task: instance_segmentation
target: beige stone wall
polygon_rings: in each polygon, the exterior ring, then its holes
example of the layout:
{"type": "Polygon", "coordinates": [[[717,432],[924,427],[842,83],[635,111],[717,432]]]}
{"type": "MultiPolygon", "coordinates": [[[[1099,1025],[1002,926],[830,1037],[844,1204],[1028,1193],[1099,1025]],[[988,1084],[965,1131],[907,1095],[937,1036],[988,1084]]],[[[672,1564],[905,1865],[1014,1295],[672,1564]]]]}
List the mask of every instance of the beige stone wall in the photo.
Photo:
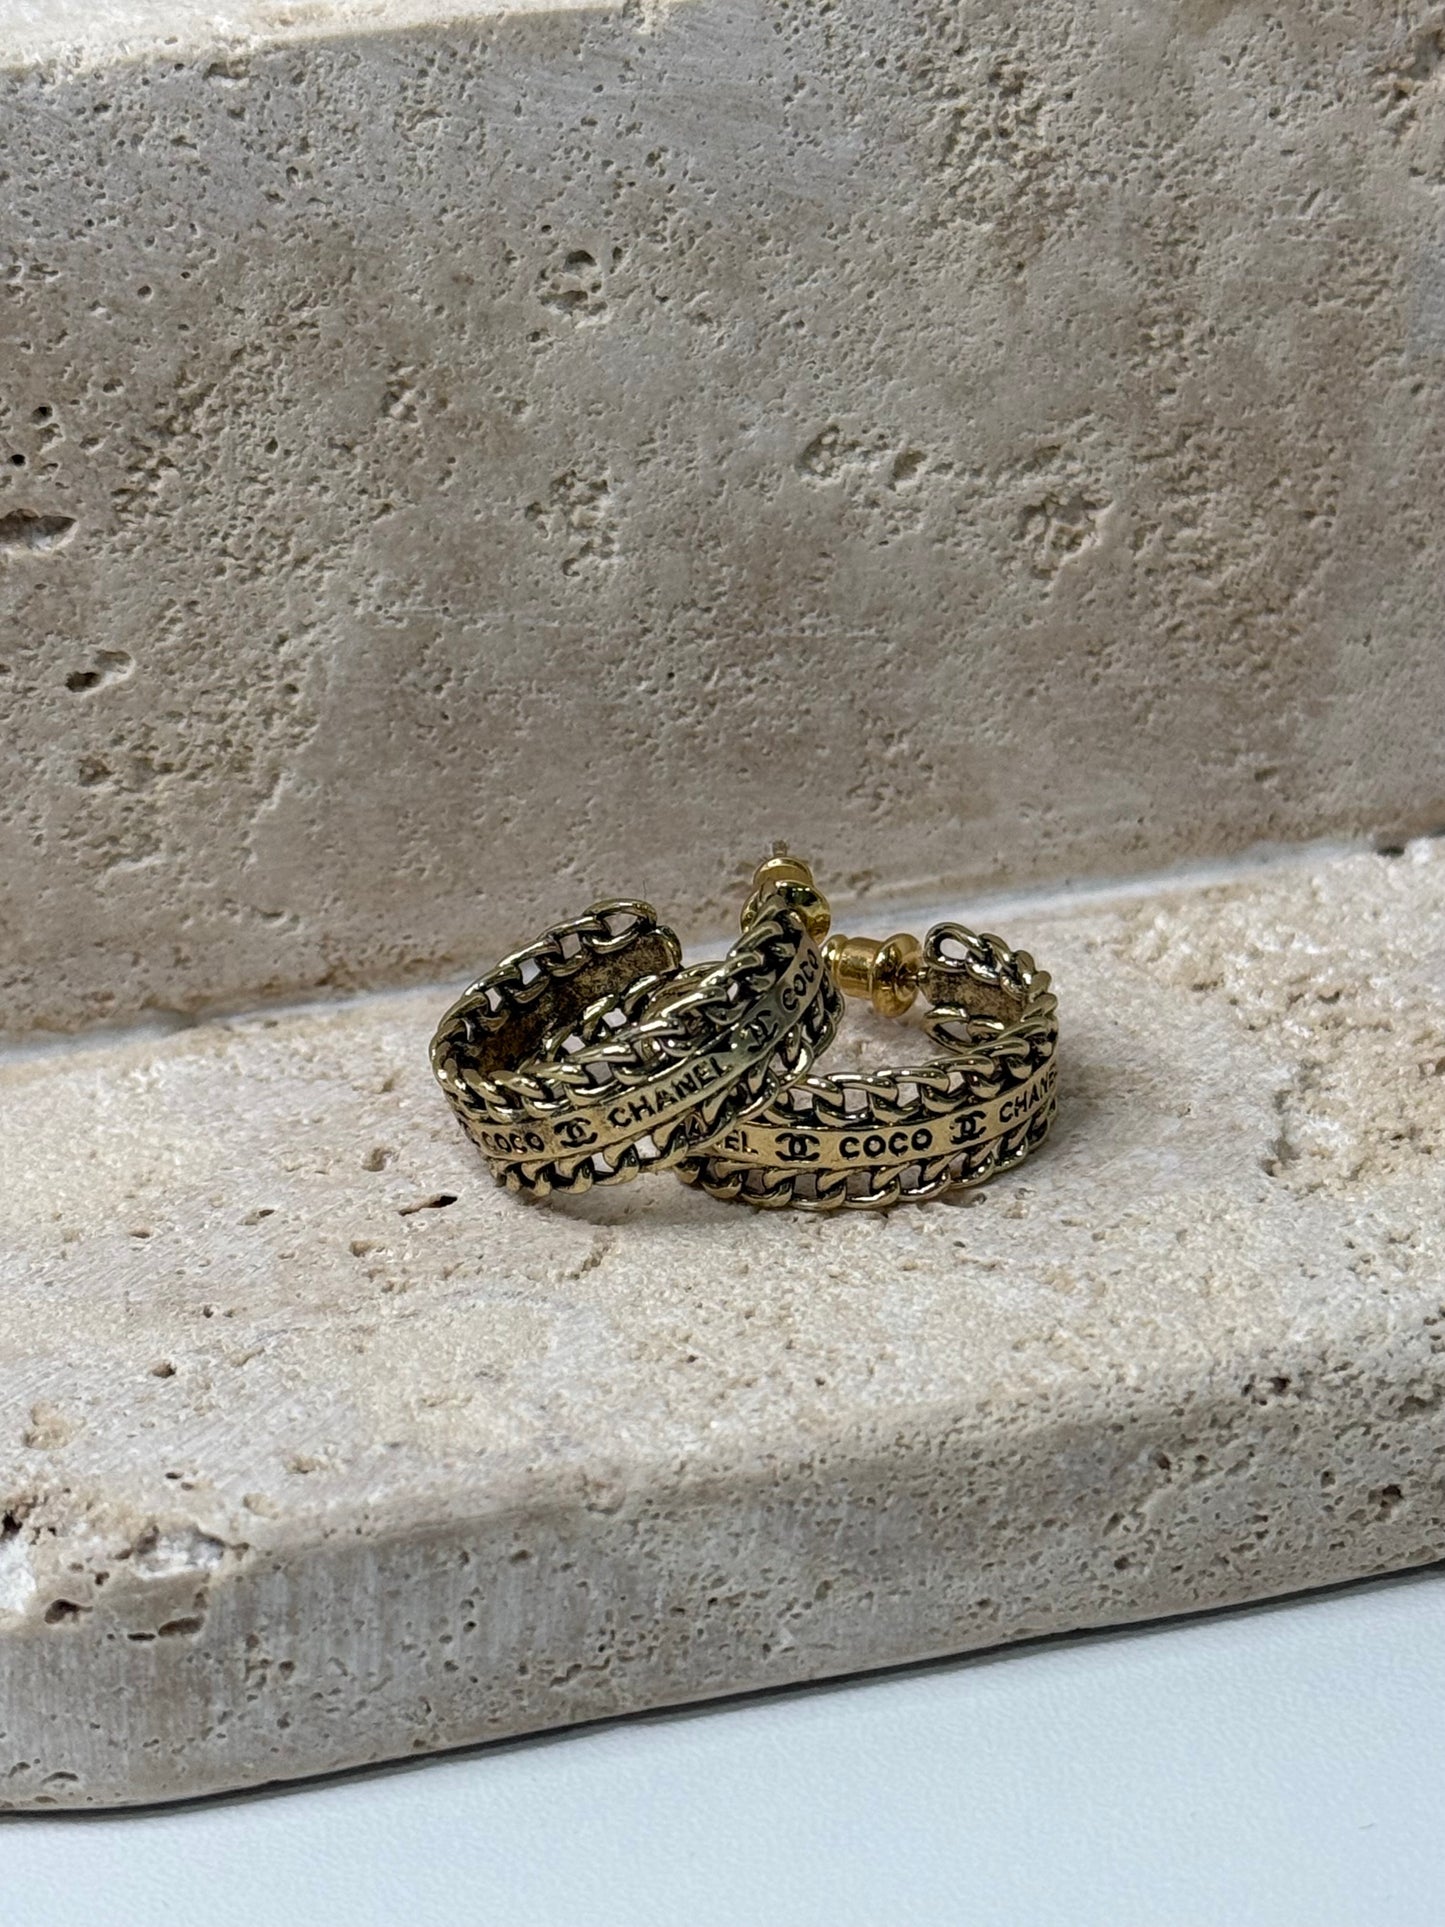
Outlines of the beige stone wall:
{"type": "Polygon", "coordinates": [[[0,1008],[20,1028],[470,969],[547,919],[608,891],[645,892],[690,925],[719,920],[759,847],[780,832],[809,847],[840,894],[929,880],[961,887],[1142,867],[1276,839],[1431,826],[1445,814],[1445,659],[1440,632],[1445,406],[1443,11],[1365,3],[1318,9],[991,0],[713,0],[544,11],[236,8],[225,46],[192,7],[41,10],[0,4],[0,1008]]]}

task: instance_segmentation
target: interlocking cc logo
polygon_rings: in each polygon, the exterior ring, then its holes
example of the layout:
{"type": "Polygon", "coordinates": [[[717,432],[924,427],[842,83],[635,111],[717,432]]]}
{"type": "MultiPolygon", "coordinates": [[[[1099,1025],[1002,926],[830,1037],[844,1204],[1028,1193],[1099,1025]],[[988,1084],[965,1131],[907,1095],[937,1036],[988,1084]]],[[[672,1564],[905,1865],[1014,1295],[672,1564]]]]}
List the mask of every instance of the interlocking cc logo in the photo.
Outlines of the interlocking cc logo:
{"type": "Polygon", "coordinates": [[[777,1155],[781,1161],[793,1162],[809,1160],[816,1156],[819,1148],[819,1140],[816,1135],[804,1132],[782,1133],[778,1142],[777,1155]]]}
{"type": "Polygon", "coordinates": [[[776,1037],[778,1029],[776,1019],[769,1012],[761,1012],[740,1025],[740,1033],[748,1047],[754,1050],[760,1050],[771,1044],[776,1037]]]}

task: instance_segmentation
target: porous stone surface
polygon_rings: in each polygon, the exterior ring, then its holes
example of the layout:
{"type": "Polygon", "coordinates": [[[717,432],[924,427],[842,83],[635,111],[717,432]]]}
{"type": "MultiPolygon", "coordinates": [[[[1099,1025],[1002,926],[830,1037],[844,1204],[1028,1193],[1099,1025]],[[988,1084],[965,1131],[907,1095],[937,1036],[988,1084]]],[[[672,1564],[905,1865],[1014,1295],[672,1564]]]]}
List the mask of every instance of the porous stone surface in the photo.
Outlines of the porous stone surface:
{"type": "MultiPolygon", "coordinates": [[[[492,1187],[429,1080],[424,1043],[446,993],[410,992],[11,1059],[0,1091],[0,1789],[16,1807],[158,1800],[1043,1634],[1259,1597],[1445,1557],[1445,1201],[1439,1145],[1445,1105],[1445,850],[1420,842],[1395,860],[1367,855],[1253,873],[1217,887],[1021,910],[1005,927],[1056,969],[1066,1031],[1057,1136],[1028,1167],[959,1203],[826,1219],[731,1209],[665,1178],[530,1208],[492,1187]]],[[[844,1059],[919,1047],[897,1030],[849,1034],[844,1059]]]]}
{"type": "Polygon", "coordinates": [[[0,311],[0,1022],[22,1029],[455,973],[536,927],[566,885],[653,897],[694,929],[719,921],[757,847],[790,833],[857,895],[900,883],[968,885],[1136,869],[1277,839],[1435,827],[1445,812],[1445,660],[1439,622],[1445,459],[1445,12],[1416,0],[1286,8],[1097,0],[630,0],[615,6],[320,4],[0,0],[0,311]]]}

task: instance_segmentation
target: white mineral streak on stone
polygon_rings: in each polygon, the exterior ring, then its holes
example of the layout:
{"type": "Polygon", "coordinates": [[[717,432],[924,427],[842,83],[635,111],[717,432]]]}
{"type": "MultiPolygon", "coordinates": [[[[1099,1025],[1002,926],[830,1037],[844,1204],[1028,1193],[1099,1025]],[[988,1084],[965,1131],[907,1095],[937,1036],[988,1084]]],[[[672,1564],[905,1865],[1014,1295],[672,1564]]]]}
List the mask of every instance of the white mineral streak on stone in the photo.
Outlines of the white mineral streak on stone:
{"type": "MultiPolygon", "coordinates": [[[[525,1207],[492,1187],[430,1081],[424,1046],[446,992],[410,993],[18,1059],[0,1072],[0,1788],[14,1805],[123,1803],[261,1782],[646,1707],[1270,1594],[1445,1557],[1445,1192],[1439,1151],[1445,1107],[1445,849],[1422,842],[1397,859],[1362,855],[1116,902],[1023,912],[1005,927],[1056,972],[1065,1022],[1063,1108],[1055,1141],[1028,1169],[965,1202],[835,1220],[737,1212],[661,1178],[555,1208],[525,1207]]],[[[890,1036],[881,1029],[841,1047],[845,1062],[890,1036]]],[[[880,929],[917,922],[890,906],[880,929]]]]}
{"type": "Polygon", "coordinates": [[[0,1024],[56,1026],[310,990],[456,975],[592,892],[650,895],[695,928],[719,924],[756,852],[788,833],[856,896],[913,882],[998,883],[1155,867],[1269,840],[1438,826],[1445,797],[1445,652],[1440,646],[1445,420],[1440,204],[1445,185],[1445,15],[1415,0],[1267,11],[1186,0],[1122,7],[1113,0],[688,0],[583,6],[0,0],[0,310],[0,1024]]]}
{"type": "Polygon", "coordinates": [[[7,1515],[0,1539],[0,1616],[25,1614],[36,1591],[36,1583],[30,1560],[29,1540],[21,1533],[19,1521],[7,1515]]]}

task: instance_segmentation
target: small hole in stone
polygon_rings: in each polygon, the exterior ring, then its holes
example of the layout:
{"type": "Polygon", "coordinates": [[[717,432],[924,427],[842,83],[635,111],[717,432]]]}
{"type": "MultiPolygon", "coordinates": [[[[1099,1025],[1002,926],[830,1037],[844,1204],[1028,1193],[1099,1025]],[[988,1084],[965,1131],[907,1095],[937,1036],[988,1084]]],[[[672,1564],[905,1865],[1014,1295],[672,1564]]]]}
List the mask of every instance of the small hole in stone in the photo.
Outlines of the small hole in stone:
{"type": "Polygon", "coordinates": [[[395,1153],[390,1147],[376,1146],[371,1149],[362,1160],[362,1169],[373,1172],[380,1171],[393,1161],[395,1153]]]}
{"type": "MultiPolygon", "coordinates": [[[[65,679],[65,688],[76,693],[90,691],[105,683],[126,678],[133,668],[133,659],[126,651],[101,649],[91,667],[70,672],[65,679]]],[[[73,527],[73,523],[65,522],[59,534],[48,539],[48,545],[63,538],[73,527]]],[[[36,538],[32,535],[31,546],[35,546],[36,538]]],[[[3,525],[0,525],[0,536],[4,533],[3,525]]]]}
{"type": "Polygon", "coordinates": [[[16,510],[0,517],[0,551],[44,554],[63,546],[74,534],[76,523],[74,518],[60,515],[48,515],[26,510],[16,510]]]}
{"type": "Polygon", "coordinates": [[[162,1359],[153,1364],[150,1369],[151,1375],[161,1378],[168,1378],[174,1375],[176,1369],[172,1361],[162,1359]]]}
{"type": "Polygon", "coordinates": [[[399,1215],[412,1215],[424,1210],[445,1208],[457,1201],[457,1195],[443,1192],[399,1208],[399,1215]]]}
{"type": "Polygon", "coordinates": [[[53,1625],[77,1620],[87,1609],[72,1601],[64,1599],[57,1599],[48,1607],[44,1616],[45,1623],[53,1625]]]}

